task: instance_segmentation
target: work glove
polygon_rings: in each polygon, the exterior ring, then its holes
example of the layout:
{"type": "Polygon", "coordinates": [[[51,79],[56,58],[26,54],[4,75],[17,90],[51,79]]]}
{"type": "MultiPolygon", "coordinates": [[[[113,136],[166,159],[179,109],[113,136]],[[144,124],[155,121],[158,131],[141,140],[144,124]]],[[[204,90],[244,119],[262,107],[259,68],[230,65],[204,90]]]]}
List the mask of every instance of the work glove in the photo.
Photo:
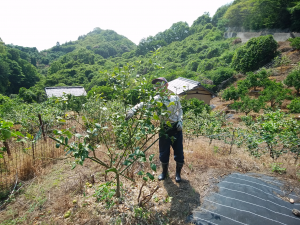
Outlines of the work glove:
{"type": "Polygon", "coordinates": [[[177,127],[177,131],[182,131],[183,127],[182,121],[178,121],[177,124],[176,129],[177,127]]]}
{"type": "Polygon", "coordinates": [[[125,120],[128,120],[133,117],[136,111],[134,108],[133,108],[129,110],[126,114],[125,120]]]}

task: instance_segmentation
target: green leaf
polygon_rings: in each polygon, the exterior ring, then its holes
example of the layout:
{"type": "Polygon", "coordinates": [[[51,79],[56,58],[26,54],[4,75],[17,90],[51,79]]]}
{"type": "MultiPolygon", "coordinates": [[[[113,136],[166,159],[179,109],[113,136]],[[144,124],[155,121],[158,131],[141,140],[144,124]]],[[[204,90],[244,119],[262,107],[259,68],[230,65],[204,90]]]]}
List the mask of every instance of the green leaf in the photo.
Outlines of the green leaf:
{"type": "Polygon", "coordinates": [[[53,132],[55,135],[59,135],[62,134],[62,131],[58,130],[53,130],[53,132]]]}
{"type": "MultiPolygon", "coordinates": [[[[33,135],[32,135],[28,133],[27,132],[26,137],[29,139],[33,139],[33,135]]],[[[54,131],[53,130],[53,132],[54,132],[54,131]]]]}
{"type": "Polygon", "coordinates": [[[151,169],[156,172],[156,164],[152,163],[151,164],[151,169]]]}
{"type": "Polygon", "coordinates": [[[135,150],[134,154],[141,157],[145,157],[145,153],[142,151],[138,149],[136,150],[135,150]]]}
{"type": "Polygon", "coordinates": [[[170,127],[172,127],[171,123],[169,122],[171,121],[167,121],[166,124],[170,127]]]}
{"type": "Polygon", "coordinates": [[[154,154],[151,154],[149,157],[149,161],[151,162],[153,160],[154,154]]]}
{"type": "Polygon", "coordinates": [[[153,117],[154,120],[159,120],[159,118],[157,114],[154,114],[153,117]]]}
{"type": "Polygon", "coordinates": [[[56,143],[56,148],[59,148],[60,147],[60,143],[56,143]]]}
{"type": "Polygon", "coordinates": [[[68,130],[67,130],[63,133],[69,138],[67,139],[71,139],[73,134],[68,130]]]}
{"type": "Polygon", "coordinates": [[[148,172],[145,174],[152,180],[154,180],[154,176],[148,172]]]}
{"type": "Polygon", "coordinates": [[[168,106],[166,107],[169,107],[176,104],[174,103],[176,102],[170,102],[168,106]]]}
{"type": "Polygon", "coordinates": [[[68,145],[68,139],[69,141],[68,137],[65,137],[65,145],[68,145]]]}
{"type": "Polygon", "coordinates": [[[84,136],[79,133],[76,133],[75,136],[76,137],[79,139],[84,136]]]}
{"type": "Polygon", "coordinates": [[[11,132],[9,130],[3,129],[2,131],[1,129],[2,135],[4,139],[5,140],[9,139],[11,136],[11,132]]]}
{"type": "Polygon", "coordinates": [[[143,177],[143,180],[148,181],[148,178],[147,177],[143,177]]]}
{"type": "Polygon", "coordinates": [[[123,164],[124,165],[126,165],[127,166],[132,164],[132,161],[126,160],[125,160],[123,164]]]}
{"type": "Polygon", "coordinates": [[[19,136],[24,137],[24,136],[21,132],[17,131],[14,133],[19,136]]]}
{"type": "Polygon", "coordinates": [[[105,173],[113,172],[117,174],[118,172],[116,168],[111,168],[107,170],[106,169],[105,173]]]}
{"type": "Polygon", "coordinates": [[[140,161],[142,162],[146,162],[146,160],[147,162],[146,157],[141,157],[140,161]]]}
{"type": "Polygon", "coordinates": [[[96,128],[101,128],[101,125],[99,123],[95,123],[96,128]]]}
{"type": "Polygon", "coordinates": [[[76,167],[76,163],[74,161],[71,168],[72,170],[76,167]]]}
{"type": "Polygon", "coordinates": [[[144,175],[144,172],[143,171],[139,171],[138,174],[139,175],[144,175]]]}

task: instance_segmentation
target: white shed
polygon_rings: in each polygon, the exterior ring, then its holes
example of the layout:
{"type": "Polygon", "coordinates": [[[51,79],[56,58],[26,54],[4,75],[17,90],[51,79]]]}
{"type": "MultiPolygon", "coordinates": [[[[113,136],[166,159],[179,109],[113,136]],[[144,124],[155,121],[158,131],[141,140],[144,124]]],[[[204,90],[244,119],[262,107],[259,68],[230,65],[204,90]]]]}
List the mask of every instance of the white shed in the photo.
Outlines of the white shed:
{"type": "Polygon", "coordinates": [[[176,79],[169,82],[168,89],[181,97],[185,96],[185,99],[198,98],[196,99],[202,100],[205,102],[204,103],[209,105],[212,98],[216,96],[213,92],[201,85],[201,83],[197,81],[192,80],[185,78],[180,77],[176,79]]]}
{"type": "Polygon", "coordinates": [[[46,87],[45,90],[46,94],[48,98],[53,97],[62,97],[64,93],[65,94],[70,94],[74,96],[86,96],[87,94],[85,90],[82,86],[64,86],[62,87],[46,87]]]}

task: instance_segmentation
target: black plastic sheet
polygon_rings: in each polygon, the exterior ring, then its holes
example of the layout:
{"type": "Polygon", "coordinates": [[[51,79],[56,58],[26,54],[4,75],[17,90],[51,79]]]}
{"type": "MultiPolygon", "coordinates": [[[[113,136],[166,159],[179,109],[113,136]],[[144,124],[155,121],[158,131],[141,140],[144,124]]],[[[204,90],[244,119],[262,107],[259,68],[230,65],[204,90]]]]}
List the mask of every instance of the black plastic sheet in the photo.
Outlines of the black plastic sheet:
{"type": "Polygon", "coordinates": [[[226,177],[217,185],[219,191],[204,198],[203,204],[199,207],[187,218],[187,222],[191,222],[198,225],[213,225],[217,224],[222,225],[232,225],[239,224],[260,225],[258,224],[267,225],[281,224],[294,225],[300,225],[300,218],[295,216],[292,212],[292,209],[300,209],[299,197],[294,192],[284,191],[283,183],[272,177],[259,174],[245,174],[233,173],[226,177]],[[285,201],[280,197],[287,197],[296,200],[296,203],[292,204],[289,202],[285,201]]]}

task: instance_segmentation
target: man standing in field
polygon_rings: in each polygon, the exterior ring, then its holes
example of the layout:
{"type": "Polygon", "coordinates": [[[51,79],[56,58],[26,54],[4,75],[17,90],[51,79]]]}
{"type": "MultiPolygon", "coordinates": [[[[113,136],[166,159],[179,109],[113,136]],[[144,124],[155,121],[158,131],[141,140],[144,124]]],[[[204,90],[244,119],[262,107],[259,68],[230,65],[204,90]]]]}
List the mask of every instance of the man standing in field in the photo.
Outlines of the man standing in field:
{"type": "MultiPolygon", "coordinates": [[[[170,147],[172,146],[174,153],[174,159],[176,162],[176,174],[175,178],[176,182],[181,182],[181,178],[180,174],[184,163],[183,144],[182,127],[182,116],[183,114],[181,105],[180,100],[178,96],[169,92],[168,87],[168,82],[164,77],[160,77],[153,80],[152,83],[160,94],[154,97],[155,101],[161,102],[167,107],[168,117],[160,117],[161,124],[163,128],[159,134],[159,157],[162,164],[162,173],[158,177],[159,180],[163,180],[167,177],[170,153],[170,147]]],[[[126,120],[127,120],[133,117],[137,110],[141,109],[145,103],[141,102],[129,110],[126,115],[126,120]]],[[[151,107],[151,105],[147,105],[147,107],[151,107]]]]}

